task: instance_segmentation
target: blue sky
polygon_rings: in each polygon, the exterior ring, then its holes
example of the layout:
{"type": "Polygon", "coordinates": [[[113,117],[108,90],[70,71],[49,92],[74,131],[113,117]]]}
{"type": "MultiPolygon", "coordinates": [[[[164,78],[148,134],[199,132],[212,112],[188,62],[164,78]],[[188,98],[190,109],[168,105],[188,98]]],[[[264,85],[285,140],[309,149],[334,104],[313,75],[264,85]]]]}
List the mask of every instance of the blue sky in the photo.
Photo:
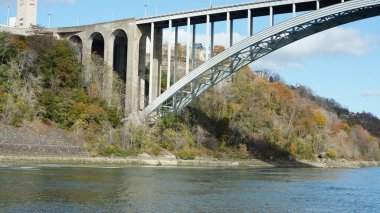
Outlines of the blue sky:
{"type": "MultiPolygon", "coordinates": [[[[251,65],[255,69],[266,69],[280,74],[287,83],[294,84],[301,84],[309,87],[318,95],[329,98],[333,98],[354,112],[368,111],[380,117],[380,18],[376,17],[346,25],[325,32],[303,40],[276,52],[251,65]]],[[[144,16],[144,4],[148,5],[147,15],[159,14],[210,7],[210,0],[112,0],[39,0],[39,10],[38,23],[46,26],[48,19],[47,13],[53,13],[51,27],[95,23],[119,19],[144,16]]],[[[7,8],[8,4],[11,9],[11,16],[16,16],[15,0],[0,0],[0,24],[6,24],[7,8]]],[[[247,34],[246,20],[236,21],[235,28],[235,38],[236,42],[244,38],[247,34]]],[[[254,31],[258,32],[269,25],[268,17],[254,18],[254,31]]],[[[225,28],[225,23],[217,23],[216,28],[217,40],[223,43],[225,28]]],[[[246,2],[243,0],[212,0],[213,6],[246,2]]],[[[200,26],[196,31],[200,34],[196,41],[200,42],[204,41],[204,26],[200,26]]],[[[282,15],[275,18],[276,24],[290,17],[290,15],[282,15]]],[[[184,29],[180,29],[180,36],[184,33],[184,29]]]]}

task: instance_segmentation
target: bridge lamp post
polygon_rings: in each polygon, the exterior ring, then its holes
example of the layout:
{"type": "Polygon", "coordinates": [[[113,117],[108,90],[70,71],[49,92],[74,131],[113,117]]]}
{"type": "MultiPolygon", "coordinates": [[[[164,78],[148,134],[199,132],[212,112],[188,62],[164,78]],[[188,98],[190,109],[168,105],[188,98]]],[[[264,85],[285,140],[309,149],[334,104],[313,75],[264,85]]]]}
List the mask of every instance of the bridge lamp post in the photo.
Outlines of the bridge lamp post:
{"type": "Polygon", "coordinates": [[[145,13],[144,12],[146,18],[147,14],[147,7],[148,7],[145,3],[144,7],[145,13]]]}
{"type": "Polygon", "coordinates": [[[50,13],[48,13],[48,28],[50,28],[51,22],[51,18],[52,14],[50,13]]]}
{"type": "Polygon", "coordinates": [[[10,6],[8,6],[7,9],[7,23],[6,21],[7,25],[8,26],[9,26],[9,22],[10,10],[10,6]]]}

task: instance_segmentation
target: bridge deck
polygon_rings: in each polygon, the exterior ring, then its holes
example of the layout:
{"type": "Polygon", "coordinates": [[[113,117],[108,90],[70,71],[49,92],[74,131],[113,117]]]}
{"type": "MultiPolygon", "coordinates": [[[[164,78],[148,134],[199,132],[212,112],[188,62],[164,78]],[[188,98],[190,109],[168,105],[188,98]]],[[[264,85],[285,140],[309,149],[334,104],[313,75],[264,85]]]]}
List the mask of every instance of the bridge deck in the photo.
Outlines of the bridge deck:
{"type": "MultiPolygon", "coordinates": [[[[156,16],[141,18],[135,20],[138,25],[148,25],[153,22],[155,23],[155,27],[166,28],[168,27],[168,21],[173,19],[173,26],[185,26],[187,23],[187,18],[190,17],[193,24],[197,24],[206,23],[206,16],[210,14],[211,21],[222,21],[226,20],[226,13],[230,12],[232,19],[240,19],[248,17],[247,10],[252,10],[252,17],[265,16],[269,15],[269,7],[274,7],[274,14],[292,13],[292,5],[295,4],[297,5],[297,12],[301,12],[308,11],[316,9],[316,4],[317,0],[267,0],[263,1],[256,1],[248,3],[230,5],[226,6],[211,8],[196,10],[175,13],[156,16]]],[[[329,6],[341,2],[341,0],[320,0],[320,6],[323,7],[329,6]]]]}

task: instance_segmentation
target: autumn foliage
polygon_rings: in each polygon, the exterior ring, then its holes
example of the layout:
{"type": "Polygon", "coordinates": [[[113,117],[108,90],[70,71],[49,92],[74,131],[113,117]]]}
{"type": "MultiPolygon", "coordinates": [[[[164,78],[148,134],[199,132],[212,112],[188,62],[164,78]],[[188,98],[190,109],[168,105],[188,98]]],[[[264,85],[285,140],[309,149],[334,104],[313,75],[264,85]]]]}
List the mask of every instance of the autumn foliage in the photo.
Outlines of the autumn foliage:
{"type": "MultiPolygon", "coordinates": [[[[134,122],[121,123],[124,111],[125,84],[118,79],[113,79],[113,90],[107,97],[104,77],[108,69],[101,58],[93,57],[90,64],[91,76],[84,76],[83,69],[69,43],[42,36],[21,37],[0,33],[0,121],[15,126],[21,126],[25,120],[39,119],[47,123],[72,131],[87,141],[86,148],[94,155],[116,156],[120,157],[145,152],[156,155],[168,150],[183,159],[192,159],[204,155],[218,158],[229,157],[244,159],[252,157],[268,160],[310,159],[314,160],[320,157],[368,160],[380,160],[379,139],[372,135],[379,136],[379,120],[370,114],[353,114],[340,107],[335,102],[317,97],[303,87],[291,87],[280,81],[277,76],[257,75],[249,67],[245,67],[230,78],[223,81],[194,102],[182,112],[180,116],[169,114],[161,118],[153,125],[141,124],[134,122]]],[[[223,51],[223,47],[217,47],[217,52],[223,51]]]]}

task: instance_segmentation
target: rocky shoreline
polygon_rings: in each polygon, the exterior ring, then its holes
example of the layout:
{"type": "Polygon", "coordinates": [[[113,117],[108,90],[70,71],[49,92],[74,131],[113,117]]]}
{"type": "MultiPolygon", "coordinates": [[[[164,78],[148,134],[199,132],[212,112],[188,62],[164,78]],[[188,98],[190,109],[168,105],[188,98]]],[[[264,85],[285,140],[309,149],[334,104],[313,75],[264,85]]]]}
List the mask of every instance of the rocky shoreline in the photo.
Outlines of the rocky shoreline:
{"type": "Polygon", "coordinates": [[[282,161],[277,161],[265,162],[257,159],[243,160],[235,159],[219,160],[211,158],[197,158],[193,160],[185,160],[177,159],[173,156],[163,156],[157,157],[147,156],[145,153],[137,157],[123,158],[89,157],[41,157],[19,156],[0,156],[0,164],[49,164],[72,165],[91,165],[95,166],[99,165],[114,166],[166,166],[189,167],[219,167],[244,168],[242,167],[251,168],[351,168],[374,167],[380,166],[380,162],[374,161],[356,161],[336,160],[332,160],[313,162],[304,160],[298,161],[290,161],[286,162],[282,161]]]}
{"type": "Polygon", "coordinates": [[[135,157],[121,158],[93,157],[84,149],[80,140],[70,133],[54,126],[49,126],[39,122],[25,123],[22,127],[18,128],[0,123],[0,164],[59,164],[82,165],[91,165],[128,166],[132,165],[145,166],[211,167],[237,167],[260,168],[273,168],[277,167],[296,168],[356,168],[372,166],[380,166],[380,162],[336,160],[331,160],[327,158],[320,159],[314,162],[305,160],[297,161],[264,161],[256,159],[243,160],[239,159],[217,159],[209,157],[198,157],[193,160],[186,160],[178,159],[172,154],[168,152],[161,156],[151,156],[145,153],[135,157]]]}

